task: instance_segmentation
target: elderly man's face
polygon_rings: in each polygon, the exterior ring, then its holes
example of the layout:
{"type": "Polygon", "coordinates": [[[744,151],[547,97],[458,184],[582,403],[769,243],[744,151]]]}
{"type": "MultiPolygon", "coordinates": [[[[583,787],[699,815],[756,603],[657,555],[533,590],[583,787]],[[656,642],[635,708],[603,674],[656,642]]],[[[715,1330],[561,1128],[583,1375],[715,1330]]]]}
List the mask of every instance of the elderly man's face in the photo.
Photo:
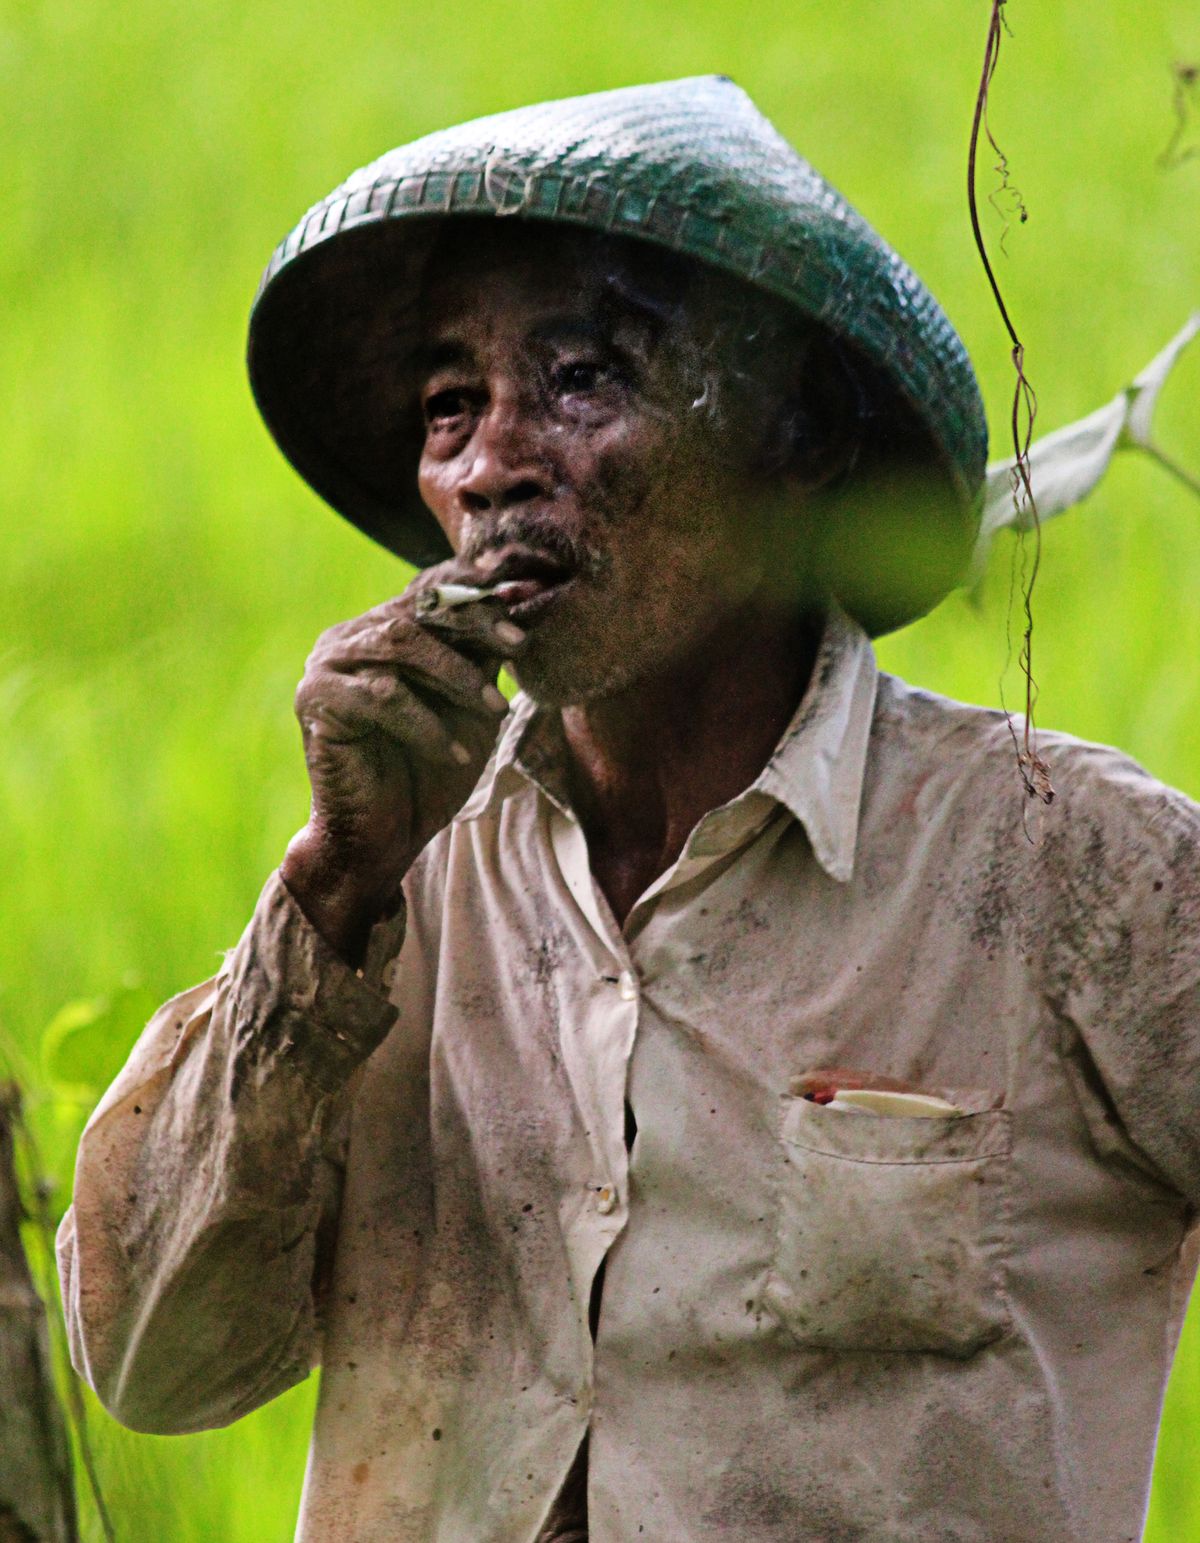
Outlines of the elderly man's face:
{"type": "Polygon", "coordinates": [[[521,685],[539,700],[556,706],[582,702],[622,689],[688,652],[759,585],[765,562],[746,429],[696,406],[697,375],[679,359],[676,330],[653,300],[642,301],[591,259],[581,243],[486,230],[444,251],[426,289],[418,386],[426,433],[418,471],[421,495],[459,555],[475,561],[489,578],[525,580],[511,615],[530,634],[517,666],[521,685]]]}

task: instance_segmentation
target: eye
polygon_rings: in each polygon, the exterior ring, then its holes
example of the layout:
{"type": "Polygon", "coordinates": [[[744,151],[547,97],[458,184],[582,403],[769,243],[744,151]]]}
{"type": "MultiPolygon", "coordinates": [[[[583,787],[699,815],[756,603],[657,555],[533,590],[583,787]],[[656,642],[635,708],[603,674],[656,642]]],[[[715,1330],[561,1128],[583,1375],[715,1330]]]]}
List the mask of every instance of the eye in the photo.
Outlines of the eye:
{"type": "Polygon", "coordinates": [[[606,362],[586,359],[564,361],[554,369],[552,377],[555,388],[564,395],[588,395],[611,383],[615,375],[613,367],[606,362]]]}
{"type": "Polygon", "coordinates": [[[456,421],[469,409],[470,403],[469,394],[464,387],[447,387],[433,391],[424,398],[423,410],[426,423],[431,427],[445,427],[456,421]]]}

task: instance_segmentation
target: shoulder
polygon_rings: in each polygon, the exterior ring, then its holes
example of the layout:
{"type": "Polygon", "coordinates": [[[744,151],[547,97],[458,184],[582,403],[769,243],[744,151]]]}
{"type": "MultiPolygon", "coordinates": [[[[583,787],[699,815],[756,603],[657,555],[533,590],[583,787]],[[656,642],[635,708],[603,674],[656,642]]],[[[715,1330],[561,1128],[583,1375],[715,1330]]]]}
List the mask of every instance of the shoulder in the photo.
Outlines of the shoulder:
{"type": "MultiPolygon", "coordinates": [[[[1017,766],[1023,728],[1021,716],[963,703],[910,685],[893,676],[881,675],[873,729],[872,751],[882,773],[891,774],[903,762],[934,778],[946,798],[974,803],[986,823],[986,799],[1010,807],[1027,799],[1017,766]]],[[[1044,829],[1073,829],[1093,844],[1100,828],[1140,841],[1169,832],[1172,842],[1200,838],[1200,806],[1180,790],[1168,786],[1120,750],[1061,732],[1038,730],[1037,750],[1049,769],[1054,797],[1044,829]]]]}
{"type": "Polygon", "coordinates": [[[911,810],[915,837],[939,849],[938,867],[970,894],[991,936],[1014,935],[1025,950],[1059,966],[1065,976],[1108,971],[1102,960],[1123,959],[1126,985],[1135,961],[1172,961],[1173,968],[1200,969],[1200,806],[1116,749],[1059,732],[1039,731],[1036,749],[1047,765],[1055,796],[1048,806],[1027,796],[1017,763],[1022,720],[951,700],[884,676],[880,682],[872,746],[874,794],[884,820],[896,825],[911,810]],[[920,787],[920,795],[899,806],[892,788],[920,787]]]}

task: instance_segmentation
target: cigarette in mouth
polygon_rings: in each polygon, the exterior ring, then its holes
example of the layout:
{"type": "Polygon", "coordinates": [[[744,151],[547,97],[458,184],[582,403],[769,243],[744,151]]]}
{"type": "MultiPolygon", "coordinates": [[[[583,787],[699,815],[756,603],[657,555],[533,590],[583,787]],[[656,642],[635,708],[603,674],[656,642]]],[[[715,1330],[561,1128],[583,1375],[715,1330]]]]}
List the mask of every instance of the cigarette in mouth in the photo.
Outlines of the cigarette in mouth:
{"type": "Polygon", "coordinates": [[[438,612],[493,598],[503,586],[481,587],[450,583],[433,587],[418,598],[415,606],[417,617],[426,617],[438,612]]]}

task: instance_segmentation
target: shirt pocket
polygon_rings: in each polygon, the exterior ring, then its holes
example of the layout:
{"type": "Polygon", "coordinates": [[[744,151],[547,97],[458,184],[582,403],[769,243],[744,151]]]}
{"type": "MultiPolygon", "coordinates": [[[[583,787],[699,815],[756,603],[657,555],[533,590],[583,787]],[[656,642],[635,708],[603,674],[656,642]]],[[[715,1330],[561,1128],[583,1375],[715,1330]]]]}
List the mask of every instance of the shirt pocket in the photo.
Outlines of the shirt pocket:
{"type": "Polygon", "coordinates": [[[782,1127],[783,1160],[775,1259],[764,1290],[764,1304],[801,1345],[825,1350],[938,1353],[963,1358],[1002,1336],[1011,1325],[1002,1277],[1011,1135],[1009,1110],[1000,1109],[935,1118],[879,1116],[831,1109],[797,1096],[786,1101],[782,1127]]]}

